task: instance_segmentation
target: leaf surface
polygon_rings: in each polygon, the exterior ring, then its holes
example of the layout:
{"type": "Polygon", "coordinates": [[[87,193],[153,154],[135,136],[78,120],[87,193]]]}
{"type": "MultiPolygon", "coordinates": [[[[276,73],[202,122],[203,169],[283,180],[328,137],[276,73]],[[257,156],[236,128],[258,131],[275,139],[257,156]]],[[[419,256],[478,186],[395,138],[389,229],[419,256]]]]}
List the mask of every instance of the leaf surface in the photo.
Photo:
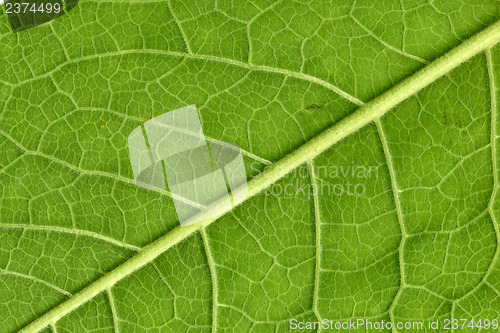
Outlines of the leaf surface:
{"type": "Polygon", "coordinates": [[[261,181],[256,195],[208,226],[185,233],[184,240],[163,246],[159,257],[140,256],[163,235],[179,235],[174,205],[169,195],[135,187],[127,149],[127,135],[144,121],[184,105],[197,104],[206,137],[238,144],[244,151],[248,175],[257,176],[267,165],[278,165],[302,154],[301,145],[321,145],[321,135],[373,105],[369,101],[382,94],[397,95],[397,84],[498,20],[498,4],[494,1],[448,1],[421,3],[414,1],[299,1],[217,2],[172,0],[143,2],[82,1],[70,13],[46,25],[12,35],[5,14],[0,17],[1,58],[0,99],[0,322],[6,332],[16,331],[33,322],[50,332],[234,331],[241,332],[290,331],[290,319],[302,321],[365,319],[369,320],[422,321],[429,319],[500,319],[500,267],[498,255],[500,201],[499,196],[498,46],[482,52],[405,101],[350,136],[339,133],[339,143],[270,182],[261,181]],[[110,279],[89,301],[78,301],[80,292],[92,287],[101,278],[110,279]],[[74,308],[58,320],[45,321],[43,316],[74,300],[74,308]],[[140,262],[143,268],[118,278],[117,266],[140,262]],[[348,185],[357,186],[362,195],[347,194],[348,185]]]}

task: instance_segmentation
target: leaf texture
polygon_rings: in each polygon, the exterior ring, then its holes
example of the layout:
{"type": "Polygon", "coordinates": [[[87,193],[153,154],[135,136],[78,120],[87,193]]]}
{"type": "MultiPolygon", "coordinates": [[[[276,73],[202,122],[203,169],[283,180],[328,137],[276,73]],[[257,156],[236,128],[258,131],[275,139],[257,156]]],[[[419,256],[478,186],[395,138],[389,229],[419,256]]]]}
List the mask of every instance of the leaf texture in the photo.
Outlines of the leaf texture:
{"type": "Polygon", "coordinates": [[[168,193],[141,189],[134,184],[127,148],[127,134],[146,120],[182,106],[197,104],[207,139],[233,142],[242,148],[250,177],[300,151],[303,147],[366,107],[379,95],[397,91],[398,84],[498,20],[497,1],[252,1],[82,1],[69,13],[43,26],[12,35],[5,15],[0,15],[0,148],[0,323],[6,332],[17,331],[37,320],[131,260],[144,261],[144,267],[110,283],[108,287],[58,320],[42,321],[44,332],[209,332],[289,332],[291,319],[306,321],[359,319],[405,321],[500,318],[499,145],[498,82],[499,46],[488,48],[351,135],[264,187],[242,205],[169,247],[156,258],[140,258],[140,254],[162,236],[179,232],[173,203],[168,193]],[[347,195],[347,184],[362,185],[363,195],[347,195]],[[352,172],[356,167],[373,172],[369,175],[352,172]]]}

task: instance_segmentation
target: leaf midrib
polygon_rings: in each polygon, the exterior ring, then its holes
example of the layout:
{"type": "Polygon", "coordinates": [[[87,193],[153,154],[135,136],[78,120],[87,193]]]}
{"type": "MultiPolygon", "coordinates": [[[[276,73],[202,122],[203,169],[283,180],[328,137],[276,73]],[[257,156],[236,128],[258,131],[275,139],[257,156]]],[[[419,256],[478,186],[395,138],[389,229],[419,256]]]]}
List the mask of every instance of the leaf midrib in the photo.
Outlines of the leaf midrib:
{"type": "MultiPolygon", "coordinates": [[[[392,108],[479,53],[491,47],[500,40],[500,20],[485,29],[386,92],[358,109],[356,112],[340,121],[277,162],[273,166],[250,181],[248,185],[249,192],[244,202],[264,190],[297,167],[309,161],[346,137],[387,113],[392,108]]],[[[24,328],[20,332],[37,332],[71,312],[97,295],[113,286],[117,282],[151,262],[165,251],[211,223],[221,216],[217,216],[196,224],[185,227],[178,226],[146,247],[136,255],[94,282],[75,295],[40,317],[24,328]]],[[[204,213],[209,214],[219,209],[217,202],[204,213]]]]}

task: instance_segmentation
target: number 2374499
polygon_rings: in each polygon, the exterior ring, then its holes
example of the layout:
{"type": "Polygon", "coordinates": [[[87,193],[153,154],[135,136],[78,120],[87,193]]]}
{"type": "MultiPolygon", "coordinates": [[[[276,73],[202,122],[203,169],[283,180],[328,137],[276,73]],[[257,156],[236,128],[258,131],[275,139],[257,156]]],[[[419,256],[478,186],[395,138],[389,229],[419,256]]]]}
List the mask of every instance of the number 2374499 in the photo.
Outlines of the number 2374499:
{"type": "Polygon", "coordinates": [[[39,4],[31,3],[11,3],[7,2],[5,5],[7,14],[36,13],[60,13],[62,8],[60,3],[43,3],[39,4]]]}

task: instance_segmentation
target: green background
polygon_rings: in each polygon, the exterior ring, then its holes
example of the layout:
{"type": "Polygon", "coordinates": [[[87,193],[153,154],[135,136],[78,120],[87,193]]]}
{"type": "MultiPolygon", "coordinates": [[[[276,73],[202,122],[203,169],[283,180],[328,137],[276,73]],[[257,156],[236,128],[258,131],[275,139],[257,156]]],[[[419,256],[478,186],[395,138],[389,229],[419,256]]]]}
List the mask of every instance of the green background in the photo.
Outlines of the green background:
{"type": "MultiPolygon", "coordinates": [[[[134,255],[140,249],[178,225],[170,196],[135,187],[127,149],[127,135],[144,121],[177,108],[196,103],[207,138],[235,143],[243,149],[250,173],[280,159],[311,138],[356,110],[356,100],[367,102],[498,19],[498,2],[489,0],[395,1],[236,1],[82,1],[71,12],[43,26],[13,34],[2,6],[0,21],[0,329],[9,332],[20,329],[134,255]]],[[[500,201],[498,197],[500,130],[497,101],[499,46],[487,54],[480,54],[395,108],[376,124],[369,125],[314,159],[314,170],[322,166],[377,166],[378,176],[365,179],[291,175],[278,182],[283,186],[320,186],[362,182],[366,189],[365,196],[334,196],[311,191],[291,196],[260,194],[176,246],[48,328],[46,332],[192,332],[211,331],[288,332],[290,318],[306,321],[358,319],[407,321],[451,318],[500,319],[500,266],[498,255],[500,201]]]]}

